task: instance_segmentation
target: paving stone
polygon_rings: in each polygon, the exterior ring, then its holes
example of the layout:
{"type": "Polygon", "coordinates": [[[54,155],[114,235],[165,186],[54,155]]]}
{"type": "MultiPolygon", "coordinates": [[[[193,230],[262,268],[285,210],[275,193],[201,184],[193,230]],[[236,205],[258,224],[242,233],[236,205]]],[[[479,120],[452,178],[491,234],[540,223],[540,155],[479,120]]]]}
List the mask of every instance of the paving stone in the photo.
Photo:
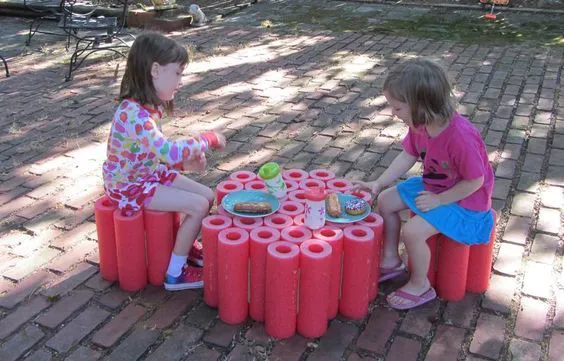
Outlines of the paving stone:
{"type": "Polygon", "coordinates": [[[511,209],[511,214],[521,216],[528,217],[532,217],[535,199],[535,195],[533,194],[519,192],[515,194],[512,204],[511,209]]]}
{"type": "Polygon", "coordinates": [[[89,302],[93,295],[92,291],[86,290],[77,290],[57,301],[50,309],[34,321],[41,325],[50,328],[55,328],[58,326],[74,312],[89,302]]]}
{"type": "Polygon", "coordinates": [[[36,297],[25,304],[20,305],[19,307],[10,313],[0,321],[0,339],[4,339],[21,326],[50,305],[43,297],[36,297]]]}
{"type": "Polygon", "coordinates": [[[507,199],[511,186],[512,181],[508,179],[496,178],[494,187],[494,191],[492,196],[493,198],[502,199],[507,199]]]}
{"type": "Polygon", "coordinates": [[[550,297],[550,292],[552,281],[552,265],[550,265],[529,261],[526,265],[522,291],[524,293],[531,296],[546,299],[550,297]]]}
{"type": "Polygon", "coordinates": [[[53,355],[47,350],[42,348],[34,352],[24,359],[24,361],[48,361],[52,360],[53,355]]]}
{"type": "Polygon", "coordinates": [[[101,352],[82,346],[78,346],[78,348],[70,355],[66,358],[65,357],[65,361],[92,361],[97,360],[101,357],[101,352]]]}
{"type": "Polygon", "coordinates": [[[150,319],[145,322],[145,327],[152,329],[163,329],[167,328],[182,314],[193,306],[197,298],[197,293],[193,290],[188,290],[173,295],[171,299],[170,299],[160,306],[150,319]]]}
{"type": "Polygon", "coordinates": [[[469,349],[471,353],[490,358],[497,359],[500,354],[503,344],[505,329],[505,320],[500,317],[484,313],[482,313],[479,318],[476,326],[476,330],[469,349]]]}
{"type": "Polygon", "coordinates": [[[554,331],[551,337],[550,341],[548,361],[559,361],[564,353],[564,332],[554,331]]]}
{"type": "Polygon", "coordinates": [[[100,274],[101,273],[99,273],[89,279],[85,284],[85,286],[92,289],[96,291],[104,291],[109,287],[115,282],[108,281],[102,278],[100,274]]]}
{"type": "Polygon", "coordinates": [[[506,227],[503,233],[502,240],[508,242],[525,245],[530,227],[531,220],[527,217],[521,217],[510,215],[506,227]]]}
{"type": "Polygon", "coordinates": [[[111,321],[96,332],[92,338],[92,342],[97,345],[108,348],[114,344],[122,336],[146,313],[146,309],[144,307],[134,304],[130,304],[118,314],[111,321]]]}
{"type": "Polygon", "coordinates": [[[539,189],[539,185],[541,180],[541,176],[540,173],[522,172],[519,177],[519,181],[516,188],[517,190],[529,193],[537,193],[539,189]]]}
{"type": "Polygon", "coordinates": [[[107,361],[138,360],[141,355],[153,344],[161,332],[154,330],[137,329],[131,334],[116,347],[106,359],[107,361]]]}
{"type": "Polygon", "coordinates": [[[386,358],[386,360],[395,361],[416,360],[421,349],[421,343],[416,340],[399,336],[396,337],[386,358]]]}
{"type": "Polygon", "coordinates": [[[26,298],[37,291],[42,285],[49,282],[52,276],[46,271],[40,271],[33,274],[21,282],[16,286],[7,291],[6,294],[0,297],[0,306],[11,309],[26,298]]]}
{"type": "Polygon", "coordinates": [[[304,352],[307,346],[308,340],[299,335],[295,335],[287,339],[283,340],[276,343],[268,360],[277,361],[297,361],[301,359],[301,356],[304,352]]]}
{"type": "Polygon", "coordinates": [[[529,360],[540,360],[542,356],[542,351],[540,345],[535,343],[517,339],[512,339],[510,343],[509,352],[513,360],[517,361],[518,360],[522,361],[529,360]]]}
{"type": "Polygon", "coordinates": [[[550,208],[554,208],[558,209],[561,208],[564,203],[564,189],[560,187],[550,186],[545,186],[541,192],[541,202],[542,206],[550,208]]]}
{"type": "Polygon", "coordinates": [[[176,361],[180,360],[192,350],[195,344],[199,341],[203,334],[203,330],[187,325],[181,325],[173,330],[171,335],[152,353],[149,356],[146,360],[149,361],[176,361]]]}
{"type": "Polygon", "coordinates": [[[549,164],[552,165],[560,166],[564,166],[564,149],[552,149],[551,152],[549,160],[549,164]]]}
{"type": "Polygon", "coordinates": [[[530,259],[536,262],[543,263],[550,265],[555,261],[556,253],[559,248],[559,241],[558,237],[548,235],[540,233],[537,233],[534,239],[530,254],[530,259]]]}
{"type": "Polygon", "coordinates": [[[133,293],[128,293],[122,290],[116,286],[111,289],[99,299],[99,303],[107,307],[114,309],[120,307],[133,293]]]}
{"type": "Polygon", "coordinates": [[[494,270],[503,274],[512,276],[516,275],[519,270],[521,266],[522,256],[524,249],[522,246],[508,243],[502,243],[499,249],[498,256],[493,266],[494,270]]]}
{"type": "Polygon", "coordinates": [[[207,330],[218,316],[218,310],[212,308],[208,306],[204,303],[200,303],[194,310],[194,311],[189,314],[187,318],[187,322],[196,326],[203,329],[207,330]]]}
{"type": "Polygon", "coordinates": [[[493,274],[491,278],[489,287],[485,294],[482,304],[483,307],[501,313],[509,313],[511,309],[511,304],[517,285],[515,278],[493,274]]]}
{"type": "MultiPolygon", "coordinates": [[[[203,345],[200,345],[194,349],[194,350],[186,360],[187,361],[215,361],[219,359],[221,354],[215,350],[210,349],[203,345]]],[[[274,361],[282,361],[279,359],[271,359],[274,361]]],[[[290,358],[287,360],[292,361],[292,359],[290,358]]]]}
{"type": "Polygon", "coordinates": [[[26,277],[35,271],[40,267],[55,257],[60,253],[59,251],[51,248],[45,247],[31,257],[26,258],[19,262],[13,267],[5,272],[4,276],[13,280],[18,281],[26,277]]]}
{"type": "Polygon", "coordinates": [[[42,339],[46,335],[37,326],[29,325],[5,342],[0,348],[0,360],[5,361],[14,361],[24,354],[42,339]]]}
{"type": "Polygon", "coordinates": [[[464,342],[466,330],[452,326],[442,325],[438,325],[433,342],[424,360],[427,361],[456,360],[461,351],[461,346],[464,342]]]}
{"type": "Polygon", "coordinates": [[[399,321],[399,316],[396,311],[381,307],[377,307],[373,311],[371,316],[365,328],[360,335],[356,343],[357,347],[365,349],[372,352],[378,353],[383,355],[385,350],[385,345],[397,326],[397,322],[399,321]]]}
{"type": "Polygon", "coordinates": [[[512,179],[517,165],[516,161],[509,159],[503,159],[498,165],[495,172],[496,180],[499,176],[499,178],[503,178],[512,179]]]}
{"type": "Polygon", "coordinates": [[[79,342],[108,317],[109,313],[106,311],[94,306],[90,306],[67,324],[50,339],[47,341],[46,345],[58,352],[66,352],[79,342]]]}
{"type": "Polygon", "coordinates": [[[461,301],[457,302],[449,302],[444,312],[443,317],[446,324],[469,328],[475,311],[478,305],[480,298],[478,294],[467,293],[461,301]]]}
{"type": "Polygon", "coordinates": [[[548,169],[545,182],[550,185],[557,186],[564,186],[564,167],[553,166],[549,166],[548,169]]]}
{"type": "Polygon", "coordinates": [[[555,313],[553,321],[554,326],[560,328],[564,328],[564,290],[559,289],[555,291],[556,297],[556,302],[555,313]]]}
{"type": "Polygon", "coordinates": [[[246,333],[245,336],[247,339],[252,340],[254,344],[267,346],[270,340],[270,336],[266,332],[264,323],[260,323],[256,322],[251,327],[246,333]]]}
{"type": "Polygon", "coordinates": [[[221,321],[218,321],[213,328],[210,329],[208,333],[204,336],[203,341],[223,347],[228,347],[233,340],[238,329],[238,326],[230,325],[226,324],[221,321]]]}
{"type": "Polygon", "coordinates": [[[330,325],[326,333],[321,337],[317,348],[309,355],[308,359],[312,361],[322,361],[335,359],[335,360],[340,358],[349,344],[358,334],[358,327],[354,325],[343,323],[338,321],[330,322],[330,325]]]}
{"type": "Polygon", "coordinates": [[[50,286],[41,293],[47,297],[51,297],[63,295],[69,292],[85,281],[90,277],[97,272],[97,267],[95,267],[86,263],[80,263],[72,270],[65,274],[53,283],[49,285],[50,286]]]}
{"type": "Polygon", "coordinates": [[[523,297],[521,300],[521,306],[518,312],[515,327],[515,334],[520,337],[526,338],[531,340],[538,341],[542,340],[545,327],[545,323],[549,305],[542,301],[527,297],[523,297]]]}
{"type": "Polygon", "coordinates": [[[419,307],[410,310],[404,319],[401,325],[400,330],[405,332],[414,334],[419,336],[424,337],[428,334],[432,326],[431,320],[437,318],[438,309],[440,305],[437,299],[419,307]]]}

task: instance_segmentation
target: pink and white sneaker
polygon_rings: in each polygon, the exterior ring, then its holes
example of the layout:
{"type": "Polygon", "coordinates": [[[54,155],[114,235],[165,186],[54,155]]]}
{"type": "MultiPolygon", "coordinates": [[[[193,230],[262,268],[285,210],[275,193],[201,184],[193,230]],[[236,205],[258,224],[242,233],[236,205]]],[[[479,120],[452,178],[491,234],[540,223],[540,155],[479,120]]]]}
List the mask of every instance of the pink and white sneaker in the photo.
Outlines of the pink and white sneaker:
{"type": "Polygon", "coordinates": [[[202,288],[204,284],[202,278],[202,269],[197,267],[189,266],[184,266],[181,273],[177,278],[166,273],[164,284],[165,289],[171,291],[176,291],[180,290],[202,288]]]}
{"type": "Polygon", "coordinates": [[[188,260],[194,264],[200,267],[204,267],[203,251],[203,247],[201,242],[197,240],[193,242],[193,245],[190,251],[188,256],[188,260]]]}

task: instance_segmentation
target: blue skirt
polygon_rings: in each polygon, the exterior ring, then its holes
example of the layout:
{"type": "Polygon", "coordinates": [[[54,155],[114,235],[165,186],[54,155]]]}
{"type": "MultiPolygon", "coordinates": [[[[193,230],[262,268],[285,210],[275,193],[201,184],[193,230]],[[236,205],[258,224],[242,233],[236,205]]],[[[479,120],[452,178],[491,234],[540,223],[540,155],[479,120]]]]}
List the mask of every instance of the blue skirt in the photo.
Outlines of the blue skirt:
{"type": "Polygon", "coordinates": [[[415,200],[419,192],[424,191],[423,181],[421,177],[413,177],[397,185],[397,189],[402,200],[412,211],[424,219],[441,233],[454,240],[466,245],[484,244],[488,243],[494,224],[494,215],[492,210],[484,211],[474,211],[463,208],[456,203],[452,203],[447,205],[443,205],[426,212],[419,210],[416,206],[415,200]]]}

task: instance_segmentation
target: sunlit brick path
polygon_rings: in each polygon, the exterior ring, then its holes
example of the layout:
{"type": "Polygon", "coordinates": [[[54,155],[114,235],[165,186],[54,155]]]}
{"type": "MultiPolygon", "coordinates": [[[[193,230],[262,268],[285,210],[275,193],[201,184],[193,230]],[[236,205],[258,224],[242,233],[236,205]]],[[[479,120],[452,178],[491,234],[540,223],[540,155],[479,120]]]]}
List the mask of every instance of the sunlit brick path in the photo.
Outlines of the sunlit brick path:
{"type": "MultiPolygon", "coordinates": [[[[165,133],[181,136],[204,129],[220,129],[228,135],[228,149],[209,158],[209,171],[195,178],[213,187],[235,169],[255,170],[263,163],[273,159],[287,168],[328,168],[351,179],[375,179],[399,152],[405,125],[391,117],[380,90],[388,67],[404,57],[431,56],[441,58],[456,83],[461,112],[469,117],[482,132],[496,170],[495,207],[499,214],[494,269],[490,290],[484,295],[468,295],[462,302],[450,303],[438,300],[407,313],[387,309],[383,295],[402,281],[384,284],[370,314],[360,323],[341,318],[332,321],[326,335],[313,341],[297,336],[278,342],[267,337],[262,324],[250,322],[235,327],[220,322],[216,310],[206,307],[198,290],[173,293],[150,287],[137,294],[128,294],[100,278],[92,203],[101,195],[101,164],[105,156],[105,143],[119,85],[113,73],[124,74],[122,60],[100,61],[78,70],[72,82],[63,82],[68,60],[63,44],[45,36],[32,43],[27,55],[21,55],[27,23],[24,19],[0,17],[0,54],[8,55],[12,78],[0,77],[0,293],[0,360],[233,360],[334,361],[387,360],[537,360],[562,361],[564,353],[564,274],[562,270],[562,216],[564,177],[564,95],[562,82],[563,48],[482,46],[377,35],[317,31],[297,32],[266,28],[240,20],[170,35],[193,48],[195,55],[176,100],[177,116],[165,125],[165,133]]],[[[267,12],[268,2],[257,6],[267,12]]]]}

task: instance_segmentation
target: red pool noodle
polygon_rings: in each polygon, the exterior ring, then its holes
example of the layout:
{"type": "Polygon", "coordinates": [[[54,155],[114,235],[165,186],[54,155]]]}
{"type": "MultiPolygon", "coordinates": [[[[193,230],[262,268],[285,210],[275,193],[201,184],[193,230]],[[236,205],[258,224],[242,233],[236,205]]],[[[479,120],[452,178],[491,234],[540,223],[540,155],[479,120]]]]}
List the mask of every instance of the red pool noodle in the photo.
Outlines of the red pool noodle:
{"type": "Polygon", "coordinates": [[[495,226],[497,222],[497,215],[494,211],[494,226],[490,235],[489,243],[481,245],[474,245],[470,247],[469,264],[469,268],[467,275],[466,289],[468,292],[479,293],[483,293],[488,289],[491,272],[493,249],[496,237],[495,226]]]}
{"type": "Polygon", "coordinates": [[[335,178],[335,173],[326,169],[316,169],[309,172],[309,177],[313,179],[317,179],[322,181],[326,184],[329,181],[335,178]]]}
{"type": "Polygon", "coordinates": [[[263,219],[261,218],[239,217],[234,217],[233,220],[233,226],[239,228],[249,231],[255,228],[259,227],[263,225],[263,219]]]}
{"type": "Polygon", "coordinates": [[[282,339],[290,337],[295,334],[297,319],[297,303],[299,264],[299,247],[295,244],[287,242],[279,241],[268,245],[267,249],[266,272],[265,301],[265,330],[271,336],[278,339],[282,339]]]}
{"type": "Polygon", "coordinates": [[[359,190],[353,190],[355,191],[349,190],[348,190],[343,193],[353,195],[364,200],[371,206],[372,206],[373,202],[372,195],[368,192],[367,191],[358,189],[359,190]]]}
{"type": "Polygon", "coordinates": [[[287,190],[287,194],[288,193],[295,190],[299,189],[299,184],[297,181],[289,180],[285,179],[284,181],[286,185],[287,190]]]}
{"type": "Polygon", "coordinates": [[[280,232],[276,229],[264,226],[261,226],[250,230],[250,292],[249,313],[251,318],[256,321],[264,322],[265,302],[266,263],[267,251],[267,246],[271,243],[280,240],[280,232]]]}
{"type": "Polygon", "coordinates": [[[288,215],[276,213],[276,214],[271,215],[264,218],[264,225],[270,227],[280,230],[280,231],[284,229],[293,225],[293,221],[292,217],[288,216],[288,215]]]}
{"type": "Polygon", "coordinates": [[[120,286],[124,291],[133,292],[138,291],[144,288],[147,283],[147,274],[145,244],[145,236],[142,211],[133,213],[118,209],[114,210],[114,223],[116,239],[116,249],[118,264],[118,277],[120,286]]]}
{"type": "Polygon", "coordinates": [[[313,234],[311,230],[305,226],[297,226],[293,225],[283,229],[280,236],[281,240],[297,244],[299,246],[303,242],[312,238],[313,234]]]}
{"type": "Polygon", "coordinates": [[[144,210],[144,222],[147,252],[147,257],[148,279],[149,283],[155,286],[162,286],[174,245],[173,224],[173,219],[177,213],[169,212],[164,212],[149,210],[144,210]]]}
{"type": "Polygon", "coordinates": [[[229,180],[225,180],[227,181],[223,181],[218,184],[215,191],[216,195],[217,204],[220,205],[224,196],[229,193],[240,190],[244,190],[244,186],[243,183],[237,181],[229,180]]]}
{"type": "Polygon", "coordinates": [[[278,213],[282,214],[286,214],[292,217],[296,216],[300,214],[303,214],[305,208],[304,203],[296,201],[288,200],[287,201],[281,202],[280,207],[278,211],[278,213]]]}
{"type": "Polygon", "coordinates": [[[288,169],[290,170],[283,171],[282,176],[284,180],[289,180],[294,181],[298,183],[308,178],[309,178],[309,173],[301,169],[288,169]]]}
{"type": "Polygon", "coordinates": [[[380,274],[380,264],[381,250],[383,242],[383,228],[384,224],[382,218],[379,214],[372,212],[363,220],[358,222],[358,225],[368,226],[374,233],[374,239],[373,260],[370,272],[370,284],[369,301],[373,301],[377,297],[380,274]]]}
{"type": "Polygon", "coordinates": [[[242,171],[237,171],[230,174],[229,179],[234,181],[238,181],[244,184],[248,182],[253,181],[257,179],[257,175],[251,171],[241,170],[242,171]]]}
{"type": "Polygon", "coordinates": [[[113,214],[117,207],[117,205],[111,199],[104,195],[96,201],[94,206],[96,227],[98,240],[100,273],[105,280],[112,281],[118,280],[118,268],[114,225],[113,214]]]}
{"type": "Polygon", "coordinates": [[[299,214],[293,217],[293,221],[294,225],[298,226],[303,225],[304,225],[305,222],[304,217],[306,215],[302,214],[299,214]]]}
{"type": "Polygon", "coordinates": [[[265,182],[262,180],[253,180],[255,181],[250,181],[244,184],[244,188],[247,190],[251,190],[267,192],[268,191],[265,182]]]}
{"type": "Polygon", "coordinates": [[[218,262],[217,253],[219,232],[232,226],[232,218],[222,215],[211,215],[204,218],[202,222],[202,248],[205,268],[203,266],[202,274],[204,285],[204,302],[211,307],[218,307],[219,302],[218,277],[218,262]]]}
{"type": "Polygon", "coordinates": [[[331,258],[332,248],[327,242],[316,239],[312,239],[304,242],[300,245],[300,271],[299,294],[299,309],[297,319],[297,331],[303,336],[309,338],[316,338],[321,336],[326,332],[328,323],[328,314],[330,287],[331,258]]]}
{"type": "Polygon", "coordinates": [[[325,241],[327,243],[332,247],[331,262],[330,284],[328,308],[328,319],[332,319],[336,317],[338,312],[339,296],[341,285],[342,256],[343,242],[343,230],[338,227],[325,226],[313,232],[314,238],[325,241]]]}
{"type": "Polygon", "coordinates": [[[343,250],[344,254],[343,261],[342,289],[341,298],[339,304],[339,312],[344,316],[350,319],[361,319],[365,317],[368,312],[370,283],[370,274],[372,266],[372,255],[374,244],[374,233],[369,227],[358,225],[352,225],[344,229],[344,235],[343,250]]]}
{"type": "Polygon", "coordinates": [[[314,179],[305,179],[299,183],[299,189],[307,190],[311,188],[316,187],[324,189],[326,188],[326,184],[322,180],[314,179]]]}
{"type": "Polygon", "coordinates": [[[248,315],[249,308],[248,301],[249,252],[249,233],[245,230],[239,228],[231,227],[219,231],[218,240],[218,261],[219,309],[219,317],[224,323],[231,324],[239,324],[245,321],[248,315]]]}
{"type": "Polygon", "coordinates": [[[328,189],[343,193],[352,187],[352,183],[349,181],[345,179],[340,178],[337,178],[327,181],[327,187],[328,189]]]}
{"type": "Polygon", "coordinates": [[[448,301],[459,301],[464,298],[466,287],[468,266],[470,250],[469,246],[456,242],[441,234],[438,237],[438,266],[436,276],[436,289],[439,297],[448,301]]]}
{"type": "Polygon", "coordinates": [[[298,189],[288,193],[288,199],[292,201],[296,201],[301,203],[305,203],[305,197],[304,195],[306,191],[302,189],[298,189]]]}
{"type": "Polygon", "coordinates": [[[216,210],[216,214],[221,215],[227,216],[228,217],[233,218],[233,215],[225,210],[222,205],[218,205],[218,206],[216,210]]]}

